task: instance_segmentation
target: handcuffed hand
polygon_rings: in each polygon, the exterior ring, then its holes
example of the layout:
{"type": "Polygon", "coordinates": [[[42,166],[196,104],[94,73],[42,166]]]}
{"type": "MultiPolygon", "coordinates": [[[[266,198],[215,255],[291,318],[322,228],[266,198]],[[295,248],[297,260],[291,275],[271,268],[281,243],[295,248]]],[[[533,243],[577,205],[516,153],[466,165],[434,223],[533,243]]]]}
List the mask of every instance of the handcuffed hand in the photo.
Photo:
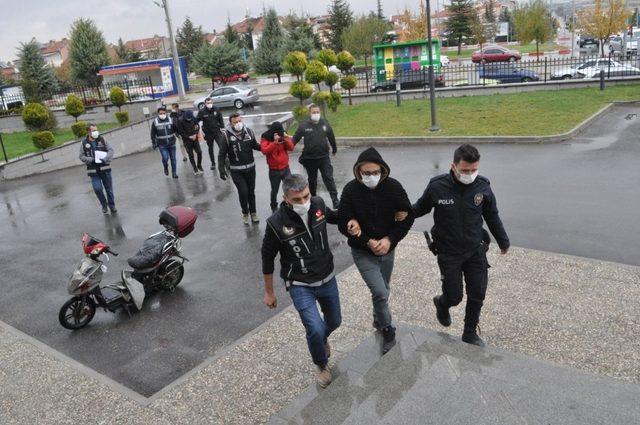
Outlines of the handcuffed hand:
{"type": "Polygon", "coordinates": [[[399,211],[395,213],[395,221],[400,222],[400,221],[404,221],[408,215],[408,212],[404,211],[399,211]]]}
{"type": "Polygon", "coordinates": [[[347,230],[349,234],[349,235],[357,237],[361,235],[361,229],[357,220],[355,219],[351,219],[347,224],[347,230]]]}
{"type": "Polygon", "coordinates": [[[385,237],[379,240],[371,239],[368,244],[371,249],[375,255],[379,256],[383,256],[388,253],[391,246],[391,243],[388,237],[385,237]]]}

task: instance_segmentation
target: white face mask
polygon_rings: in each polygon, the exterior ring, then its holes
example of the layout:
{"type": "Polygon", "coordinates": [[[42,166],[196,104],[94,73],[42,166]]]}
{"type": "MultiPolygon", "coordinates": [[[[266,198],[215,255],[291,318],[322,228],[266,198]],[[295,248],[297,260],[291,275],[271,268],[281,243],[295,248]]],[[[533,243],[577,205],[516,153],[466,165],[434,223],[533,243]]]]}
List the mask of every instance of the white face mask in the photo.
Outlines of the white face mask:
{"type": "Polygon", "coordinates": [[[381,175],[377,174],[379,175],[361,175],[362,179],[362,183],[367,187],[371,189],[373,189],[378,185],[381,178],[381,175]]]}
{"type": "Polygon", "coordinates": [[[462,183],[466,185],[472,184],[474,182],[478,175],[478,171],[477,171],[472,174],[465,174],[459,173],[456,169],[456,173],[458,174],[458,180],[462,183]]]}
{"type": "Polygon", "coordinates": [[[158,116],[160,120],[162,120],[166,119],[166,114],[159,114],[158,116]]]}
{"type": "Polygon", "coordinates": [[[319,122],[321,115],[320,113],[312,113],[310,116],[311,120],[316,123],[319,122]]]}
{"type": "Polygon", "coordinates": [[[91,135],[92,139],[96,139],[98,138],[100,134],[98,130],[95,130],[91,132],[91,135]]]}
{"type": "Polygon", "coordinates": [[[207,103],[206,106],[206,108],[211,109],[213,106],[213,104],[207,103]]]}
{"type": "Polygon", "coordinates": [[[243,127],[244,127],[242,122],[238,122],[233,125],[233,129],[237,132],[238,132],[242,131],[243,127]]]}
{"type": "Polygon", "coordinates": [[[309,199],[308,201],[303,204],[292,204],[293,211],[294,210],[297,214],[302,216],[308,214],[308,213],[310,209],[311,200],[309,199]]]}

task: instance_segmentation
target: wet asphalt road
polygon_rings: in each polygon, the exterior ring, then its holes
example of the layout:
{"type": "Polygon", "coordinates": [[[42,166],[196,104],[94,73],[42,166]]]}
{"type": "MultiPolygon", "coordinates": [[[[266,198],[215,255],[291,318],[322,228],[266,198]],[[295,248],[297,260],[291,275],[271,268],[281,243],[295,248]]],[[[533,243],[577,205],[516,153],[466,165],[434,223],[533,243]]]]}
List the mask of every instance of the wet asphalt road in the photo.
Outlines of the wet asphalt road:
{"type": "MultiPolygon", "coordinates": [[[[1,288],[0,319],[145,396],[153,394],[224,347],[248,333],[290,303],[282,287],[278,286],[279,307],[275,312],[263,307],[259,248],[269,207],[267,170],[264,159],[257,155],[257,200],[262,221],[258,226],[243,226],[234,186],[207,172],[204,177],[194,177],[180,161],[180,180],[164,178],[158,152],[148,152],[114,160],[114,185],[119,214],[102,216],[83,166],[25,179],[0,183],[0,239],[1,288]],[[66,289],[67,278],[82,254],[80,244],[81,233],[86,231],[109,242],[121,255],[112,259],[104,283],[117,280],[119,272],[149,234],[161,230],[156,218],[163,207],[179,204],[194,207],[200,215],[194,232],[183,240],[184,254],[190,259],[183,282],[174,294],[156,294],[146,301],[142,312],[131,317],[99,311],[89,327],[72,333],[58,326],[57,311],[67,298],[66,289]]],[[[638,184],[640,177],[640,121],[637,107],[616,107],[574,142],[555,145],[482,145],[481,173],[489,177],[513,245],[639,265],[640,235],[638,184]]],[[[453,147],[439,146],[380,148],[394,175],[404,184],[413,202],[419,197],[430,177],[449,170],[453,147]]],[[[342,149],[334,159],[335,177],[340,189],[352,176],[351,167],[361,149],[342,149]]],[[[352,264],[345,241],[333,228],[331,236],[338,271],[352,264]]],[[[429,216],[418,220],[413,230],[421,230],[432,224],[429,216]]],[[[295,154],[291,165],[294,172],[301,170],[295,154]]],[[[251,123],[261,133],[264,122],[251,123]]]]}

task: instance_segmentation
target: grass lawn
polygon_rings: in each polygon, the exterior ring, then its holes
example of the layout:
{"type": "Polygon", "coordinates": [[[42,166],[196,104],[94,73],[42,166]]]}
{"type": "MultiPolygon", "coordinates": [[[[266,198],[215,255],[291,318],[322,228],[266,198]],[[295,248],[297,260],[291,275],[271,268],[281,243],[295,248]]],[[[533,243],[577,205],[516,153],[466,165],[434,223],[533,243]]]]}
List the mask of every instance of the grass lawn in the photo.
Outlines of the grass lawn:
{"type": "MultiPolygon", "coordinates": [[[[401,107],[396,107],[395,102],[369,103],[351,106],[344,104],[340,106],[337,113],[329,113],[327,117],[337,136],[345,137],[390,136],[499,136],[552,135],[568,131],[603,107],[606,103],[616,100],[640,100],[640,85],[612,86],[601,91],[597,88],[571,89],[556,91],[543,91],[524,93],[437,99],[437,119],[441,130],[435,134],[429,132],[430,120],[430,107],[428,99],[422,100],[403,100],[401,107]]],[[[293,128],[288,131],[293,134],[293,128]]]]}
{"type": "MultiPolygon", "coordinates": [[[[31,132],[24,132],[4,133],[2,137],[8,158],[10,159],[30,153],[37,152],[40,150],[34,146],[31,137],[31,132]]],[[[55,141],[54,147],[69,141],[76,139],[71,130],[69,129],[59,129],[54,133],[55,141]]],[[[104,132],[110,129],[117,127],[118,123],[102,123],[97,125],[100,132],[104,132]]],[[[0,151],[0,161],[4,162],[4,157],[0,151]]]]}

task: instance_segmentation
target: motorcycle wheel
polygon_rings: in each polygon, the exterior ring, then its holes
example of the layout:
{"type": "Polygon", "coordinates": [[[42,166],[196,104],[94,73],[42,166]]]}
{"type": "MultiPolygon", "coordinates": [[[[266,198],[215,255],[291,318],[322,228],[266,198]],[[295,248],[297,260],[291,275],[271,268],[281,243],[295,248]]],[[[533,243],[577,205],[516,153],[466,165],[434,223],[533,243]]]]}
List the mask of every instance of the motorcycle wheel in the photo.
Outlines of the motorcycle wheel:
{"type": "Polygon", "coordinates": [[[59,322],[64,328],[72,330],[80,329],[90,323],[94,316],[96,311],[96,305],[92,298],[88,297],[73,297],[63,304],[59,313],[59,322]]]}
{"type": "Polygon", "coordinates": [[[174,263],[167,266],[164,271],[163,276],[162,284],[162,288],[166,290],[172,291],[178,286],[182,279],[184,274],[184,268],[182,264],[174,263]]]}

